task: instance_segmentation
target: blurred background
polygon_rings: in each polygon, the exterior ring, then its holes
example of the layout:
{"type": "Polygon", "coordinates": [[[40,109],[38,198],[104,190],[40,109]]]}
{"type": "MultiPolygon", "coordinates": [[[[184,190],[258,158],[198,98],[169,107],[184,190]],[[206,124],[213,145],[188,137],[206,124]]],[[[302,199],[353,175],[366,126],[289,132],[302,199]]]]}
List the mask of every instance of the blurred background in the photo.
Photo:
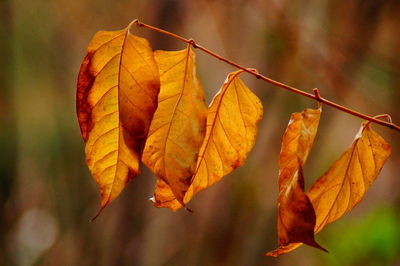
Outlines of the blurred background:
{"type": "MultiPolygon", "coordinates": [[[[135,18],[195,40],[210,49],[247,67],[253,67],[269,77],[306,91],[319,87],[322,96],[370,115],[390,113],[395,123],[400,124],[400,0],[362,0],[346,1],[324,0],[293,1],[231,0],[220,1],[204,0],[193,1],[177,0],[58,0],[46,1],[0,0],[0,265],[316,265],[400,265],[400,181],[399,177],[400,133],[377,125],[375,129],[392,145],[392,155],[375,183],[360,204],[351,212],[338,221],[326,227],[317,237],[317,241],[329,250],[329,254],[305,246],[278,258],[264,257],[263,253],[277,247],[276,219],[277,177],[280,142],[291,113],[317,104],[313,101],[283,90],[244,74],[242,76],[246,83],[263,101],[265,113],[260,125],[257,142],[245,165],[193,199],[190,205],[194,213],[154,208],[148,198],[152,196],[155,178],[146,168],[94,222],[89,222],[99,207],[100,198],[97,187],[85,165],[84,150],[75,111],[76,78],[88,43],[97,30],[120,30],[135,18]]],[[[310,186],[351,143],[362,120],[325,106],[315,145],[305,169],[306,187],[310,186]]],[[[198,74],[206,91],[208,103],[224,81],[227,74],[235,69],[197,50],[198,74]]],[[[146,29],[132,29],[133,33],[149,38],[155,49],[177,50],[185,48],[185,43],[146,29]]]]}

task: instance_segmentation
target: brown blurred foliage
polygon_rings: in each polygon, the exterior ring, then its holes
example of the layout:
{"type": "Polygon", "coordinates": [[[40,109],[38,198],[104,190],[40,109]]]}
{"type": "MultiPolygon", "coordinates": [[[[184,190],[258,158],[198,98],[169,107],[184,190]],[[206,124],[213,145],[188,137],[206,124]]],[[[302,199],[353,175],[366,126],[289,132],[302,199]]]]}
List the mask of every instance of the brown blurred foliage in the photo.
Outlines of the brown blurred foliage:
{"type": "MultiPolygon", "coordinates": [[[[97,30],[120,30],[135,18],[195,40],[214,51],[243,65],[256,68],[267,76],[304,90],[319,87],[322,96],[367,114],[391,113],[394,122],[400,122],[400,59],[398,50],[400,46],[400,2],[396,0],[310,1],[230,0],[223,1],[133,0],[32,1],[4,0],[0,2],[0,221],[0,265],[295,265],[392,265],[400,263],[400,231],[398,227],[400,198],[398,173],[399,169],[400,133],[378,126],[373,127],[392,145],[393,154],[362,203],[340,221],[329,226],[316,238],[319,243],[330,250],[329,255],[305,246],[277,259],[265,257],[261,254],[276,247],[276,209],[278,160],[281,140],[291,112],[317,105],[312,101],[279,89],[250,77],[243,76],[247,85],[262,99],[265,111],[256,144],[245,165],[211,188],[198,194],[191,204],[194,214],[154,208],[148,200],[155,185],[155,177],[144,167],[140,176],[131,182],[120,198],[110,205],[95,222],[88,222],[98,208],[99,194],[85,164],[84,151],[75,111],[76,78],[88,43],[97,30]]],[[[306,188],[350,145],[361,120],[327,107],[323,111],[318,136],[304,172],[306,188]]],[[[198,73],[206,90],[208,101],[219,88],[232,68],[198,51],[198,73]]],[[[154,48],[176,50],[184,48],[185,44],[145,29],[138,29],[134,32],[151,40],[154,48]]]]}

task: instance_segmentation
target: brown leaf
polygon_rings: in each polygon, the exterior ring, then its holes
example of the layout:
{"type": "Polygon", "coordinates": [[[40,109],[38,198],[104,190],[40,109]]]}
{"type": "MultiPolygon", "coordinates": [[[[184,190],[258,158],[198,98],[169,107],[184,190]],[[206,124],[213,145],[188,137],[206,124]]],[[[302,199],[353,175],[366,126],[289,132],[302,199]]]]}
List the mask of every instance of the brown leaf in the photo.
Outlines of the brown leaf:
{"type": "Polygon", "coordinates": [[[95,180],[99,185],[102,198],[100,212],[104,207],[118,196],[129,180],[136,176],[139,170],[139,162],[153,114],[157,106],[157,96],[159,92],[159,78],[157,68],[150,45],[147,40],[130,34],[128,28],[115,32],[100,31],[94,36],[87,49],[87,55],[82,64],[78,79],[77,102],[77,112],[82,135],[86,143],[85,151],[87,164],[95,180]]]}
{"type": "MultiPolygon", "coordinates": [[[[361,201],[364,195],[377,177],[379,173],[390,154],[390,146],[384,139],[371,129],[370,122],[364,122],[351,147],[332,165],[328,171],[319,178],[307,193],[316,213],[316,223],[314,231],[316,233],[322,230],[325,225],[335,221],[341,217],[361,201]]],[[[297,243],[295,244],[290,244],[275,251],[266,255],[277,256],[286,253],[302,245],[297,243]]]]}
{"type": "Polygon", "coordinates": [[[279,184],[278,211],[278,244],[280,248],[290,243],[301,242],[320,249],[324,250],[314,239],[314,229],[316,218],[312,204],[304,191],[304,180],[302,170],[313,144],[317,131],[321,113],[321,109],[306,109],[300,113],[293,113],[290,120],[282,141],[279,164],[279,184]]]}
{"type": "MultiPolygon", "coordinates": [[[[261,120],[263,110],[261,102],[257,96],[250,91],[237,76],[244,71],[238,71],[229,74],[227,79],[213,100],[208,110],[206,134],[198,156],[196,170],[192,178],[190,186],[184,198],[185,203],[189,202],[193,196],[200,191],[210,186],[235,169],[243,164],[246,158],[248,153],[254,145],[257,132],[257,124],[261,120]]],[[[155,199],[159,206],[168,207],[172,209],[176,208],[176,202],[172,201],[168,202],[162,202],[162,196],[169,199],[167,190],[164,195],[160,190],[156,190],[155,199]]]]}
{"type": "Polygon", "coordinates": [[[158,108],[155,113],[151,125],[142,160],[152,171],[170,187],[177,200],[182,204],[184,195],[190,184],[190,180],[195,170],[196,162],[200,147],[203,141],[205,132],[206,107],[204,101],[203,89],[199,81],[196,76],[195,57],[190,45],[185,50],[171,52],[167,51],[155,51],[155,58],[159,68],[161,84],[160,93],[158,99],[158,108]]]}

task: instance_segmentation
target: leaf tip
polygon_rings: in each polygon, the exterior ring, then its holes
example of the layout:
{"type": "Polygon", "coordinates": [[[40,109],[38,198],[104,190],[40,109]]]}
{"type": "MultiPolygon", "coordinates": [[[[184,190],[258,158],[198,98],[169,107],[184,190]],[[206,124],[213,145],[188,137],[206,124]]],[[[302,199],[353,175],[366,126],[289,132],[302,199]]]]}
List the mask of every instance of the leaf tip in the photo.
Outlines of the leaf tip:
{"type": "Polygon", "coordinates": [[[98,216],[102,213],[103,209],[108,205],[106,204],[104,204],[104,205],[100,207],[100,208],[93,218],[91,218],[90,222],[94,222],[94,220],[96,220],[98,216]]]}
{"type": "Polygon", "coordinates": [[[321,250],[327,253],[329,253],[329,251],[328,250],[324,248],[313,239],[311,240],[306,242],[302,242],[305,244],[310,246],[321,250]]]}
{"type": "Polygon", "coordinates": [[[186,206],[185,204],[184,207],[187,212],[188,212],[192,214],[193,212],[194,214],[194,211],[186,206]]]}

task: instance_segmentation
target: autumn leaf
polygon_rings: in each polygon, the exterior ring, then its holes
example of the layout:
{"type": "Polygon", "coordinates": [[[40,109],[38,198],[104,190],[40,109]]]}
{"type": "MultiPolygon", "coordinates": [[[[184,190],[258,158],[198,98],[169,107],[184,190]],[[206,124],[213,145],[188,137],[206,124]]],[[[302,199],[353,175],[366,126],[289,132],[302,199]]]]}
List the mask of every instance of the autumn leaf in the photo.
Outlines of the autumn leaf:
{"type": "Polygon", "coordinates": [[[128,181],[139,173],[139,162],[153,114],[157,106],[157,98],[159,91],[159,77],[157,68],[150,45],[147,40],[130,34],[128,25],[126,29],[112,32],[100,31],[92,39],[87,49],[87,54],[82,64],[78,79],[77,102],[77,113],[83,139],[86,143],[85,151],[87,164],[95,180],[99,186],[102,198],[100,211],[120,194],[128,181]]]}
{"type": "Polygon", "coordinates": [[[364,194],[370,187],[377,177],[383,166],[390,154],[390,145],[380,136],[376,132],[372,130],[370,122],[364,122],[353,144],[331,167],[324,175],[319,178],[307,193],[313,203],[314,208],[317,214],[317,219],[315,231],[319,232],[325,225],[335,221],[361,201],[364,194]]]}
{"type": "MultiPolygon", "coordinates": [[[[192,178],[190,186],[184,197],[184,203],[189,202],[193,196],[200,191],[210,186],[235,169],[243,164],[246,158],[248,153],[254,145],[257,132],[257,124],[261,120],[263,111],[261,102],[257,96],[250,91],[237,76],[244,71],[238,71],[229,74],[227,79],[213,100],[208,110],[206,134],[198,156],[196,170],[192,178]]],[[[168,190],[164,190],[164,194],[157,185],[155,196],[156,206],[168,207],[172,209],[176,209],[176,202],[169,197],[168,190]],[[162,201],[166,199],[169,201],[162,201]]]]}
{"type": "Polygon", "coordinates": [[[204,101],[204,93],[200,83],[196,75],[195,56],[190,44],[186,49],[179,51],[156,51],[154,54],[159,69],[161,85],[160,92],[158,99],[158,107],[154,115],[151,125],[142,160],[155,174],[161,180],[168,184],[177,200],[183,205],[183,198],[190,184],[190,180],[195,170],[198,153],[204,138],[206,122],[206,114],[207,110],[204,101]]]}
{"type": "Polygon", "coordinates": [[[160,208],[169,208],[174,211],[179,210],[182,206],[182,205],[176,198],[168,184],[165,183],[162,179],[158,178],[157,181],[155,190],[154,195],[150,200],[153,202],[155,207],[160,208]]]}
{"type": "Polygon", "coordinates": [[[304,191],[304,181],[302,169],[306,161],[313,144],[317,131],[321,113],[321,109],[306,109],[299,113],[293,113],[290,120],[282,141],[279,163],[279,186],[278,209],[278,244],[280,248],[291,243],[301,242],[320,249],[324,250],[314,239],[314,229],[316,218],[313,207],[308,197],[304,191]]]}
{"type": "Polygon", "coordinates": [[[257,126],[262,117],[263,109],[261,101],[238,77],[243,71],[241,70],[229,74],[224,84],[213,100],[208,111],[206,135],[204,141],[200,150],[195,173],[192,179],[191,185],[185,196],[185,202],[189,202],[193,195],[217,182],[224,176],[230,173],[245,162],[248,153],[254,146],[257,133],[257,126]]]}
{"type": "MultiPolygon", "coordinates": [[[[330,168],[327,172],[322,175],[314,184],[307,193],[316,213],[316,223],[314,231],[316,233],[322,230],[325,225],[335,221],[341,217],[361,201],[366,192],[378,176],[383,166],[390,154],[390,146],[384,139],[371,129],[370,122],[364,122],[351,147],[344,153],[340,157],[330,168]]],[[[290,244],[274,252],[267,253],[267,255],[276,256],[289,252],[302,245],[298,243],[290,244]]]]}

